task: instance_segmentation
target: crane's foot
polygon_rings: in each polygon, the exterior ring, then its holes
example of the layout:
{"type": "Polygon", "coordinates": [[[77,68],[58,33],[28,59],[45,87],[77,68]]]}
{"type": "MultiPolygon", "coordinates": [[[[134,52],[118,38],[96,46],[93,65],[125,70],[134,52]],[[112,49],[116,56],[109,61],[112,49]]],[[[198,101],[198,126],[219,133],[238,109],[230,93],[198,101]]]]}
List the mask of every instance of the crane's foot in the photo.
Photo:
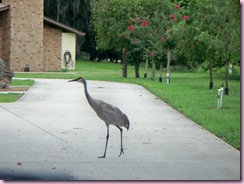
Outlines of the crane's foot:
{"type": "Polygon", "coordinates": [[[101,156],[97,157],[99,158],[105,158],[105,155],[101,156]]]}
{"type": "Polygon", "coordinates": [[[121,150],[121,151],[118,157],[119,157],[123,154],[122,153],[124,154],[124,151],[122,147],[121,150]]]}

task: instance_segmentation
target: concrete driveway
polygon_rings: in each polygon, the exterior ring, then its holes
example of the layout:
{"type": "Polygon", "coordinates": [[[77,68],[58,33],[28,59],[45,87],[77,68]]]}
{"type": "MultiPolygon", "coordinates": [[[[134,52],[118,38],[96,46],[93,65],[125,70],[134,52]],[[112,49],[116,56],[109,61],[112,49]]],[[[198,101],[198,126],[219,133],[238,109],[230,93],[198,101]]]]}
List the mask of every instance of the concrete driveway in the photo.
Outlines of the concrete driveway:
{"type": "Polygon", "coordinates": [[[129,116],[131,124],[129,131],[123,131],[125,154],[119,157],[120,149],[120,131],[115,127],[110,125],[110,137],[107,152],[107,157],[103,159],[97,157],[102,155],[104,151],[106,132],[106,126],[96,115],[87,102],[84,93],[82,83],[67,83],[67,80],[35,79],[36,83],[18,102],[5,104],[0,102],[0,179],[63,180],[240,180],[240,152],[231,147],[210,133],[203,129],[140,86],[128,84],[96,81],[88,81],[89,92],[93,97],[101,99],[118,107],[129,116]]]}

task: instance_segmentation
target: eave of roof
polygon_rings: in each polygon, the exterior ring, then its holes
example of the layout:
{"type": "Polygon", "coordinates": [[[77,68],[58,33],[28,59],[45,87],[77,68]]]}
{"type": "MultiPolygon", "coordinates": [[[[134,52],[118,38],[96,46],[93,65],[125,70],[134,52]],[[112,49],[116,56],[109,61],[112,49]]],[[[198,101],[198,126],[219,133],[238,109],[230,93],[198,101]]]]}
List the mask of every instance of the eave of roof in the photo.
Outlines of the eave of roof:
{"type": "Polygon", "coordinates": [[[85,36],[85,33],[81,31],[78,30],[66,25],[54,20],[44,16],[44,22],[48,23],[55,27],[59,28],[66,31],[74,33],[80,36],[85,36]]]}
{"type": "Polygon", "coordinates": [[[4,5],[0,3],[0,12],[10,9],[10,5],[4,5]]]}

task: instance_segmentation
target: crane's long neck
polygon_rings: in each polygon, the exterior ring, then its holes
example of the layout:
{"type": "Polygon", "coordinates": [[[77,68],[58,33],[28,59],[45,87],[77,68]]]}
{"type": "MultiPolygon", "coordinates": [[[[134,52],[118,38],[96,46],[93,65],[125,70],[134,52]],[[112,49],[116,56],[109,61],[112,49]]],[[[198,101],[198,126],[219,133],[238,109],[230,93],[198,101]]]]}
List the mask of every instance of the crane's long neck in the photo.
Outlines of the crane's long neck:
{"type": "Polygon", "coordinates": [[[88,102],[94,110],[95,108],[96,110],[97,104],[95,102],[94,98],[92,98],[88,92],[87,85],[86,81],[83,82],[85,94],[88,102]]]}
{"type": "Polygon", "coordinates": [[[86,81],[83,82],[84,87],[84,91],[87,99],[88,101],[92,98],[91,97],[88,92],[87,85],[86,81]]]}

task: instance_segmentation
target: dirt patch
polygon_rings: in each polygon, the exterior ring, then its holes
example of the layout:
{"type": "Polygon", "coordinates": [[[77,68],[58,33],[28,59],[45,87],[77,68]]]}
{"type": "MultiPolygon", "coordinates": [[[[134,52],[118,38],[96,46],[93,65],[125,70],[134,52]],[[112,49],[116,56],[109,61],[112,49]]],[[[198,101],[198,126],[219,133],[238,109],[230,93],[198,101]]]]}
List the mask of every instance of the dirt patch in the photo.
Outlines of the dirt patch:
{"type": "Polygon", "coordinates": [[[28,90],[30,87],[31,86],[11,86],[8,88],[0,88],[0,92],[8,92],[19,91],[23,91],[23,92],[28,90]]]}

